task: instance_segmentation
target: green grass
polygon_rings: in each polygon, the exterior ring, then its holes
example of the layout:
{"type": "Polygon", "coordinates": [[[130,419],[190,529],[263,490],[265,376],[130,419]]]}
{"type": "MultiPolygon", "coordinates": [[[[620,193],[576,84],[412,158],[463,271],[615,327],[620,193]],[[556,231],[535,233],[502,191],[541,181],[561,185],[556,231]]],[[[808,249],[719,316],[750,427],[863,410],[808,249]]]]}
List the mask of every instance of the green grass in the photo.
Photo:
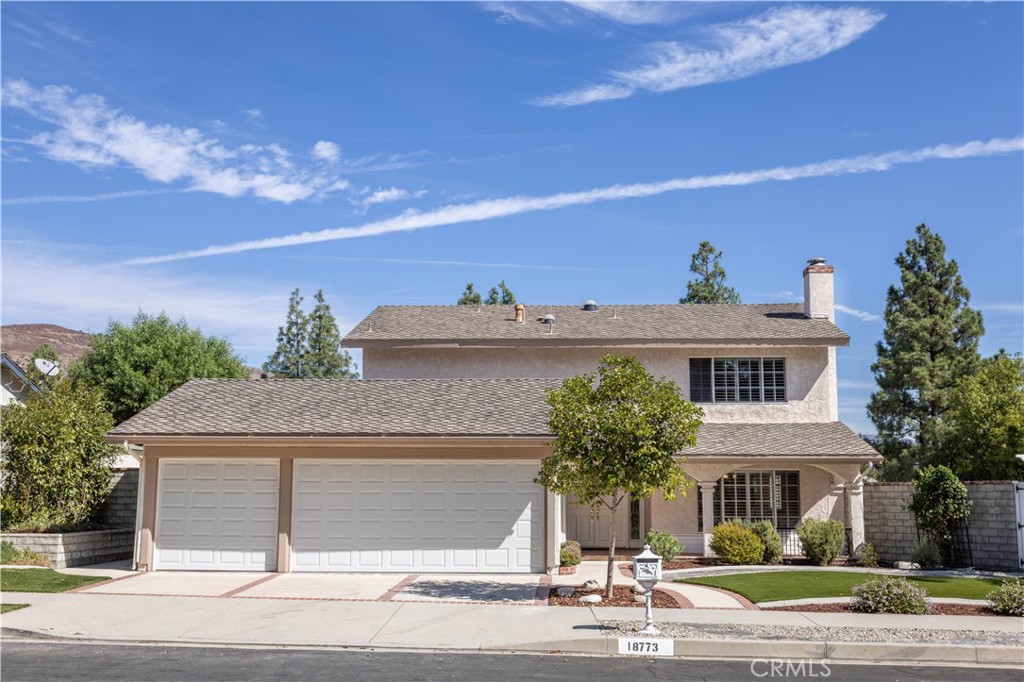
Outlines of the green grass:
{"type": "MultiPolygon", "coordinates": [[[[852,597],[851,589],[871,578],[874,574],[836,571],[783,571],[740,574],[723,576],[685,579],[677,579],[676,582],[710,586],[738,593],[755,603],[808,598],[837,597],[852,597]]],[[[910,580],[926,590],[930,597],[982,599],[1001,584],[1002,580],[993,578],[913,577],[910,580]]]]}
{"type": "Polygon", "coordinates": [[[0,591],[7,592],[43,592],[47,593],[62,592],[109,579],[105,577],[74,575],[59,573],[51,569],[39,568],[28,568],[24,569],[7,569],[0,572],[0,591]]]}
{"type": "Polygon", "coordinates": [[[28,604],[8,604],[0,604],[0,614],[6,613],[8,612],[17,610],[29,606],[28,604]]]}

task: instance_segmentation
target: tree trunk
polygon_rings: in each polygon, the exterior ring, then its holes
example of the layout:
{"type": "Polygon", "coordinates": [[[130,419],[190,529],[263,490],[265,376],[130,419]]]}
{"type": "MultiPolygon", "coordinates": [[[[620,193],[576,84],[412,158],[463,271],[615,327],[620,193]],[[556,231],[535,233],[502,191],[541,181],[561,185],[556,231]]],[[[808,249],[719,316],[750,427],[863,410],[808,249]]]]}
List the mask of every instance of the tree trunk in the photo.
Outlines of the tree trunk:
{"type": "Polygon", "coordinates": [[[611,517],[609,526],[610,534],[610,538],[608,554],[607,571],[606,594],[606,599],[612,599],[614,595],[613,590],[614,566],[614,560],[616,545],[616,515],[618,503],[610,508],[611,517]]]}

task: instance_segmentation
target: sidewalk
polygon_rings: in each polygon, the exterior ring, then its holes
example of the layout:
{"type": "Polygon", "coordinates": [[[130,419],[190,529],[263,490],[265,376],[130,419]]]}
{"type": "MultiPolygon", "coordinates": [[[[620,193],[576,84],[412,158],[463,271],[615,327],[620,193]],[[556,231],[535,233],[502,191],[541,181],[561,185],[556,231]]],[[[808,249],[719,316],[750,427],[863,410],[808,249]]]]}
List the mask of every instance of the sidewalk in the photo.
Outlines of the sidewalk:
{"type": "MultiPolygon", "coordinates": [[[[263,583],[265,596],[242,596],[226,590],[226,574],[202,574],[200,580],[217,582],[207,594],[154,595],[128,592],[129,585],[147,578],[108,566],[100,569],[70,569],[66,572],[100,573],[125,579],[65,594],[5,593],[2,602],[33,605],[2,616],[5,639],[28,634],[79,640],[143,643],[452,650],[551,651],[599,654],[617,653],[619,636],[633,636],[644,611],[638,608],[600,607],[550,607],[542,602],[494,603],[382,599],[367,600],[269,596],[275,580],[263,583]]],[[[762,611],[728,608],[657,609],[654,616],[669,638],[675,639],[675,655],[722,658],[792,657],[864,660],[938,661],[1021,665],[1024,661],[1024,622],[1020,618],[968,616],[908,616],[868,614],[762,611]]],[[[554,585],[582,581],[584,575],[555,577],[554,585]]],[[[632,580],[619,576],[616,582],[629,585],[632,580]]],[[[189,589],[201,587],[199,579],[189,589]]]]}

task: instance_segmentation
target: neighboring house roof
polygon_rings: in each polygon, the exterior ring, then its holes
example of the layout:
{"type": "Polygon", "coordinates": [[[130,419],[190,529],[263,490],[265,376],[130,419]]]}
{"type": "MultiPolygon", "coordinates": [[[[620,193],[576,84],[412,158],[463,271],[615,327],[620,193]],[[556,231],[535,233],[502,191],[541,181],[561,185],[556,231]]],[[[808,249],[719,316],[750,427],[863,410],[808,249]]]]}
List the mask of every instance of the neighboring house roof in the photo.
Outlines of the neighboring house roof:
{"type": "Polygon", "coordinates": [[[472,345],[579,345],[587,342],[597,345],[647,344],[707,344],[748,343],[782,345],[849,345],[849,336],[827,319],[805,317],[802,304],[719,304],[713,305],[667,304],[663,305],[603,305],[593,312],[574,306],[526,306],[526,323],[516,324],[514,306],[379,306],[344,337],[343,345],[350,347],[399,346],[449,344],[472,345]],[[555,315],[555,325],[542,324],[539,319],[548,314],[555,315]]]}
{"type": "MultiPolygon", "coordinates": [[[[266,380],[194,379],[109,432],[111,440],[131,440],[148,436],[340,437],[353,436],[406,437],[521,437],[548,438],[546,392],[561,385],[561,379],[490,379],[266,380]]],[[[706,424],[699,429],[697,447],[685,451],[686,456],[826,456],[877,459],[879,454],[841,422],[822,423],[706,424]]]]}

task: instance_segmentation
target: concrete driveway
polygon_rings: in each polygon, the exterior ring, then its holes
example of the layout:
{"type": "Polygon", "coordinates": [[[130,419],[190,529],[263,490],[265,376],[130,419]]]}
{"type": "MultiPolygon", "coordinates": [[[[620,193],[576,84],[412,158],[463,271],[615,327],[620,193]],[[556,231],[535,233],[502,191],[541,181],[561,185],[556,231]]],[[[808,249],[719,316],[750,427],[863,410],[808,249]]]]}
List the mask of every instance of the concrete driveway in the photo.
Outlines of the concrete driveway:
{"type": "Polygon", "coordinates": [[[328,601],[389,601],[412,602],[537,605],[546,603],[550,578],[544,575],[412,574],[348,573],[344,574],[306,573],[275,574],[236,572],[194,572],[162,571],[128,575],[78,590],[87,593],[125,596],[194,597],[328,601]]]}

